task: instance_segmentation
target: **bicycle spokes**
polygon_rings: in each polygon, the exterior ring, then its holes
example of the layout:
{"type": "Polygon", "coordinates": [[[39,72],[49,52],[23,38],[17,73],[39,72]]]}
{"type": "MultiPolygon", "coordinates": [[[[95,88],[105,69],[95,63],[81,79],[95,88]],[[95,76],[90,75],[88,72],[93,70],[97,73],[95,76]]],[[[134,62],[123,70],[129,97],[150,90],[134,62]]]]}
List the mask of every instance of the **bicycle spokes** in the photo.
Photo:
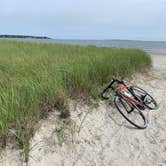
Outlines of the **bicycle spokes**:
{"type": "Polygon", "coordinates": [[[138,128],[142,128],[142,129],[146,127],[147,126],[147,122],[146,119],[139,109],[135,107],[134,106],[133,104],[125,99],[122,98],[118,96],[116,96],[114,102],[116,107],[123,117],[129,122],[133,125],[137,127],[138,128]]]}

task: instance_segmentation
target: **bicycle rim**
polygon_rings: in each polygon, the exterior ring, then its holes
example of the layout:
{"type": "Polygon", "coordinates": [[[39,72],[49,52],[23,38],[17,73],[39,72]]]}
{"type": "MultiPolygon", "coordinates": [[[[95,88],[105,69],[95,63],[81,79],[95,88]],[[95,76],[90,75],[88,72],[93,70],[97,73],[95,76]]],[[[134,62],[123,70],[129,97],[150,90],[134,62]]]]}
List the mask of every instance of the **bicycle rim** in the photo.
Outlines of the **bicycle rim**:
{"type": "Polygon", "coordinates": [[[153,110],[158,108],[158,107],[157,103],[151,95],[144,90],[136,86],[132,86],[131,89],[134,95],[140,99],[144,104],[147,108],[153,110]]]}
{"type": "Polygon", "coordinates": [[[147,121],[143,113],[129,101],[128,101],[125,99],[121,97],[117,96],[115,96],[114,101],[115,105],[117,109],[124,118],[131,124],[136,127],[140,129],[143,129],[147,127],[147,121]],[[129,114],[129,112],[131,109],[132,111],[129,114]]]}

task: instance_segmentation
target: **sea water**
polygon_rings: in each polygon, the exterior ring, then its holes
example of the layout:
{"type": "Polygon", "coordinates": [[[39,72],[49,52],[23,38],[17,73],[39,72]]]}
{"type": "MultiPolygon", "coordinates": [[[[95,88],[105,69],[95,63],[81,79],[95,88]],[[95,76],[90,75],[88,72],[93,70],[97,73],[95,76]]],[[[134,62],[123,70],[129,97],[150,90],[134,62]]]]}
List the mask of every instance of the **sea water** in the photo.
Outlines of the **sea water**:
{"type": "MultiPolygon", "coordinates": [[[[12,40],[23,41],[35,42],[48,43],[59,43],[70,44],[87,45],[91,45],[99,47],[106,47],[123,48],[136,48],[141,49],[151,54],[153,54],[166,55],[166,41],[144,41],[126,40],[66,40],[48,39],[36,39],[28,38],[24,39],[20,38],[14,38],[12,40]]],[[[11,39],[9,37],[10,41],[11,39]]]]}

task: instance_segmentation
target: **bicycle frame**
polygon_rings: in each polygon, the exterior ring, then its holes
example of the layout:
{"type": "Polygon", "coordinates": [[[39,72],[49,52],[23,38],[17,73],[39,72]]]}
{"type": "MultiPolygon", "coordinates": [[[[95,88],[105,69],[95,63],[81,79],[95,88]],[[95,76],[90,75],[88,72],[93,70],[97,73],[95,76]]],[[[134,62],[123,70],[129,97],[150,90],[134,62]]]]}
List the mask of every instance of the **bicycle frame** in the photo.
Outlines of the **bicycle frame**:
{"type": "Polygon", "coordinates": [[[137,98],[126,85],[123,81],[118,81],[120,80],[113,79],[109,85],[108,87],[112,89],[115,93],[117,95],[122,97],[130,102],[134,105],[137,106],[144,107],[144,104],[142,103],[138,100],[134,99],[135,97],[136,99],[137,98]],[[126,90],[131,94],[134,98],[133,98],[128,96],[123,93],[123,91],[127,91],[126,90]],[[116,82],[120,85],[115,88],[113,85],[115,82],[116,82]]]}
{"type": "Polygon", "coordinates": [[[123,94],[121,96],[131,102],[132,104],[142,106],[140,107],[144,107],[144,104],[141,103],[134,99],[123,94]]]}

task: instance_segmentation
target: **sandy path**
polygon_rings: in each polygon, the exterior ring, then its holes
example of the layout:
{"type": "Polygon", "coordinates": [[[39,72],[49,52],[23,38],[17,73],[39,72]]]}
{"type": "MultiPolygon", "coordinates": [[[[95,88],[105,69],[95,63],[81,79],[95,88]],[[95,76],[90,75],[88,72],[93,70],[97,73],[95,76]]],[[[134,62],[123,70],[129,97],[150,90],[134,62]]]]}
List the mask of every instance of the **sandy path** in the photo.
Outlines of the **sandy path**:
{"type": "MultiPolygon", "coordinates": [[[[31,148],[28,166],[125,166],[123,165],[132,166],[162,166],[166,165],[166,90],[166,56],[157,56],[153,55],[152,57],[154,62],[154,72],[153,77],[138,76],[137,81],[139,86],[143,86],[143,88],[152,94],[160,105],[159,109],[156,111],[149,111],[145,112],[149,119],[149,125],[147,129],[143,130],[139,130],[134,128],[124,120],[121,116],[113,107],[101,101],[97,107],[95,104],[90,107],[80,103],[71,102],[70,111],[71,109],[71,119],[65,122],[59,120],[57,111],[52,113],[47,120],[42,120],[39,125],[39,127],[31,141],[31,148]]],[[[0,164],[5,166],[10,164],[8,156],[6,156],[7,160],[2,159],[4,162],[0,164]]],[[[19,165],[18,162],[13,161],[17,159],[11,159],[12,163],[17,163],[11,165],[19,165]]]]}

